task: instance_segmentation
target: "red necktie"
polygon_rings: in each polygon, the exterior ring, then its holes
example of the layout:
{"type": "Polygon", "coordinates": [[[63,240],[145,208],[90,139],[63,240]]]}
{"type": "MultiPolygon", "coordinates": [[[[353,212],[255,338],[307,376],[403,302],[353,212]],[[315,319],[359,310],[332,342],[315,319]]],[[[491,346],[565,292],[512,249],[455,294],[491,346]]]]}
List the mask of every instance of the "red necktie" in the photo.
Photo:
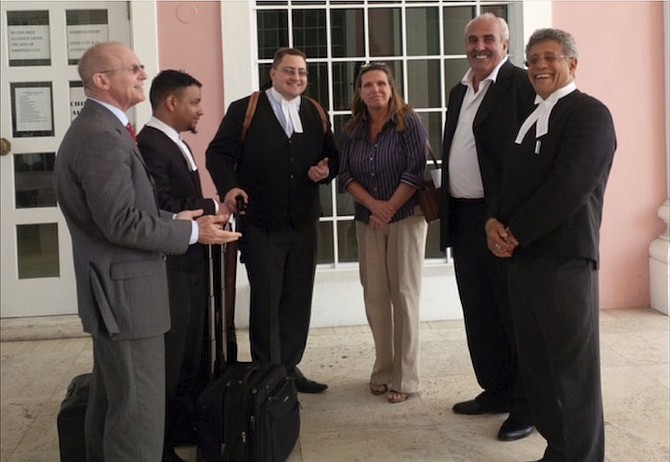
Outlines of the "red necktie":
{"type": "Polygon", "coordinates": [[[134,142],[137,144],[137,138],[135,130],[133,126],[129,121],[126,126],[126,128],[130,134],[134,142]]]}

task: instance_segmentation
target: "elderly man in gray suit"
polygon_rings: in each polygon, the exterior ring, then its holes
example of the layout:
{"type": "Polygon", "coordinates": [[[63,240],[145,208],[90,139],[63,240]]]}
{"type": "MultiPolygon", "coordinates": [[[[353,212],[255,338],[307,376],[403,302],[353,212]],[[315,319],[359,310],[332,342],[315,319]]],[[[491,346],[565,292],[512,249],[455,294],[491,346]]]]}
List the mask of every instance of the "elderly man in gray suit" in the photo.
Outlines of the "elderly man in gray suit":
{"type": "Polygon", "coordinates": [[[214,215],[201,216],[202,211],[182,211],[175,215],[158,209],[153,185],[134,140],[134,133],[125,112],[144,99],[143,85],[148,76],[132,50],[120,43],[108,42],[95,44],[82,55],[78,69],[88,98],[81,112],[67,132],[57,154],[54,177],[58,201],[71,233],[77,286],[78,310],[85,331],[91,334],[93,341],[93,375],[86,419],[86,448],[88,461],[159,461],[162,454],[165,406],[165,381],[164,334],[170,327],[165,254],[183,254],[192,243],[224,243],[237,239],[239,234],[221,230],[222,217],[214,215]]]}

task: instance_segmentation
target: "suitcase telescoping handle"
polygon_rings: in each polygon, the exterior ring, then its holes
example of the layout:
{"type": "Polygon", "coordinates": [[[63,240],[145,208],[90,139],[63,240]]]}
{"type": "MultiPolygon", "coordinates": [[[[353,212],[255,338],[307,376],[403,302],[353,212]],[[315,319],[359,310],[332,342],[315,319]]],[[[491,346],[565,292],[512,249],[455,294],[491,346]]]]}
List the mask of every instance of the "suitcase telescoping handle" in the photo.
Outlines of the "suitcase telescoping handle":
{"type": "MultiPolygon", "coordinates": [[[[223,245],[208,245],[208,252],[209,294],[208,307],[208,320],[209,334],[208,338],[209,362],[209,372],[211,377],[218,377],[223,370],[225,364],[232,364],[237,362],[238,353],[235,322],[236,285],[238,242],[234,241],[223,245]]],[[[238,211],[244,210],[245,206],[242,196],[238,196],[236,200],[238,211]]],[[[240,213],[235,216],[235,230],[239,229],[240,213]]],[[[233,227],[229,221],[224,228],[232,231],[233,227]]]]}
{"type": "MultiPolygon", "coordinates": [[[[239,245],[238,241],[233,241],[225,245],[224,253],[223,276],[223,294],[225,318],[226,359],[226,363],[230,365],[237,362],[238,352],[235,322],[236,284],[236,276],[237,270],[239,245]]],[[[246,209],[246,205],[242,196],[239,195],[235,197],[237,212],[234,217],[235,231],[239,231],[243,213],[246,209]]],[[[232,230],[230,222],[226,225],[232,230]]]]}
{"type": "MultiPolygon", "coordinates": [[[[238,241],[233,241],[223,246],[222,272],[223,278],[222,296],[225,327],[224,334],[226,348],[225,349],[225,360],[228,365],[237,362],[238,350],[237,345],[235,321],[236,285],[236,278],[238,258],[238,241]]],[[[236,224],[235,228],[238,229],[239,225],[237,222],[239,215],[238,215],[235,222],[236,224]]],[[[229,229],[233,227],[228,222],[228,224],[229,229]]]]}

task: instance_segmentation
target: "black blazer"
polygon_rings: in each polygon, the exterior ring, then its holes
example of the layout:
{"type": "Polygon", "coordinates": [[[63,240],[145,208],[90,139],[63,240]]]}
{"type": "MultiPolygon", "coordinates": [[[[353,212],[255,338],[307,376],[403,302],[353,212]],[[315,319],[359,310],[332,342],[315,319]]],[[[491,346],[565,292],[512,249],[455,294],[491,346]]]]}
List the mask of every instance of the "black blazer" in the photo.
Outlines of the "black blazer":
{"type": "MultiPolygon", "coordinates": [[[[185,159],[179,147],[162,131],[146,125],[137,136],[137,143],[144,160],[155,182],[157,198],[161,209],[176,213],[185,210],[203,209],[205,214],[215,214],[215,208],[213,200],[208,198],[203,198],[198,172],[191,172],[185,159]]],[[[190,246],[184,255],[168,255],[167,264],[167,269],[192,269],[206,265],[206,246],[197,243],[190,246]]]]}
{"type": "Polygon", "coordinates": [[[576,90],[557,101],[549,120],[549,132],[539,139],[540,147],[536,154],[535,128],[531,128],[520,145],[516,146],[506,166],[498,207],[500,221],[508,226],[520,244],[514,254],[557,258],[586,258],[598,263],[599,253],[599,230],[601,222],[604,192],[616,147],[616,136],[610,111],[599,100],[576,90]]]}
{"type": "Polygon", "coordinates": [[[249,199],[246,214],[247,220],[258,226],[271,230],[289,227],[300,229],[314,222],[320,215],[319,184],[328,184],[338,173],[338,152],[331,129],[324,134],[322,121],[315,107],[303,97],[299,111],[305,133],[294,133],[291,139],[287,137],[271,106],[266,94],[262,92],[244,143],[241,143],[242,124],[249,100],[248,96],[231,104],[207,150],[207,165],[221,199],[232,187],[240,187],[248,193],[249,199]],[[329,160],[330,176],[319,183],[312,182],[307,175],[308,170],[326,156],[329,160]]]}
{"type": "MultiPolygon", "coordinates": [[[[496,82],[491,84],[477,112],[473,124],[477,153],[484,189],[485,198],[495,194],[500,187],[504,160],[510,149],[517,132],[518,127],[532,110],[535,93],[528,79],[526,71],[513,65],[509,60],[500,67],[496,82]]],[[[442,181],[440,207],[440,248],[444,250],[451,245],[449,210],[450,195],[449,190],[449,153],[467,86],[460,83],[451,89],[448,105],[447,118],[444,131],[443,146],[442,181]]]]}

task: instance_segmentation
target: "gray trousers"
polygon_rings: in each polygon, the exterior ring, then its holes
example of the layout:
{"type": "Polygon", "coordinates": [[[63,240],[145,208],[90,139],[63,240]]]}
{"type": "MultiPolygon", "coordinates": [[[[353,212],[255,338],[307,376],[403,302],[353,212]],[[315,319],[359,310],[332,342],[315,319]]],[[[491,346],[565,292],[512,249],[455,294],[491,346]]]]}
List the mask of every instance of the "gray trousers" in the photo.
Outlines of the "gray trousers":
{"type": "Polygon", "coordinates": [[[101,334],[93,339],[94,366],[85,425],[87,460],[91,462],[156,462],[161,460],[165,419],[165,376],[164,335],[160,335],[136,340],[113,340],[105,334],[101,334]]]}

